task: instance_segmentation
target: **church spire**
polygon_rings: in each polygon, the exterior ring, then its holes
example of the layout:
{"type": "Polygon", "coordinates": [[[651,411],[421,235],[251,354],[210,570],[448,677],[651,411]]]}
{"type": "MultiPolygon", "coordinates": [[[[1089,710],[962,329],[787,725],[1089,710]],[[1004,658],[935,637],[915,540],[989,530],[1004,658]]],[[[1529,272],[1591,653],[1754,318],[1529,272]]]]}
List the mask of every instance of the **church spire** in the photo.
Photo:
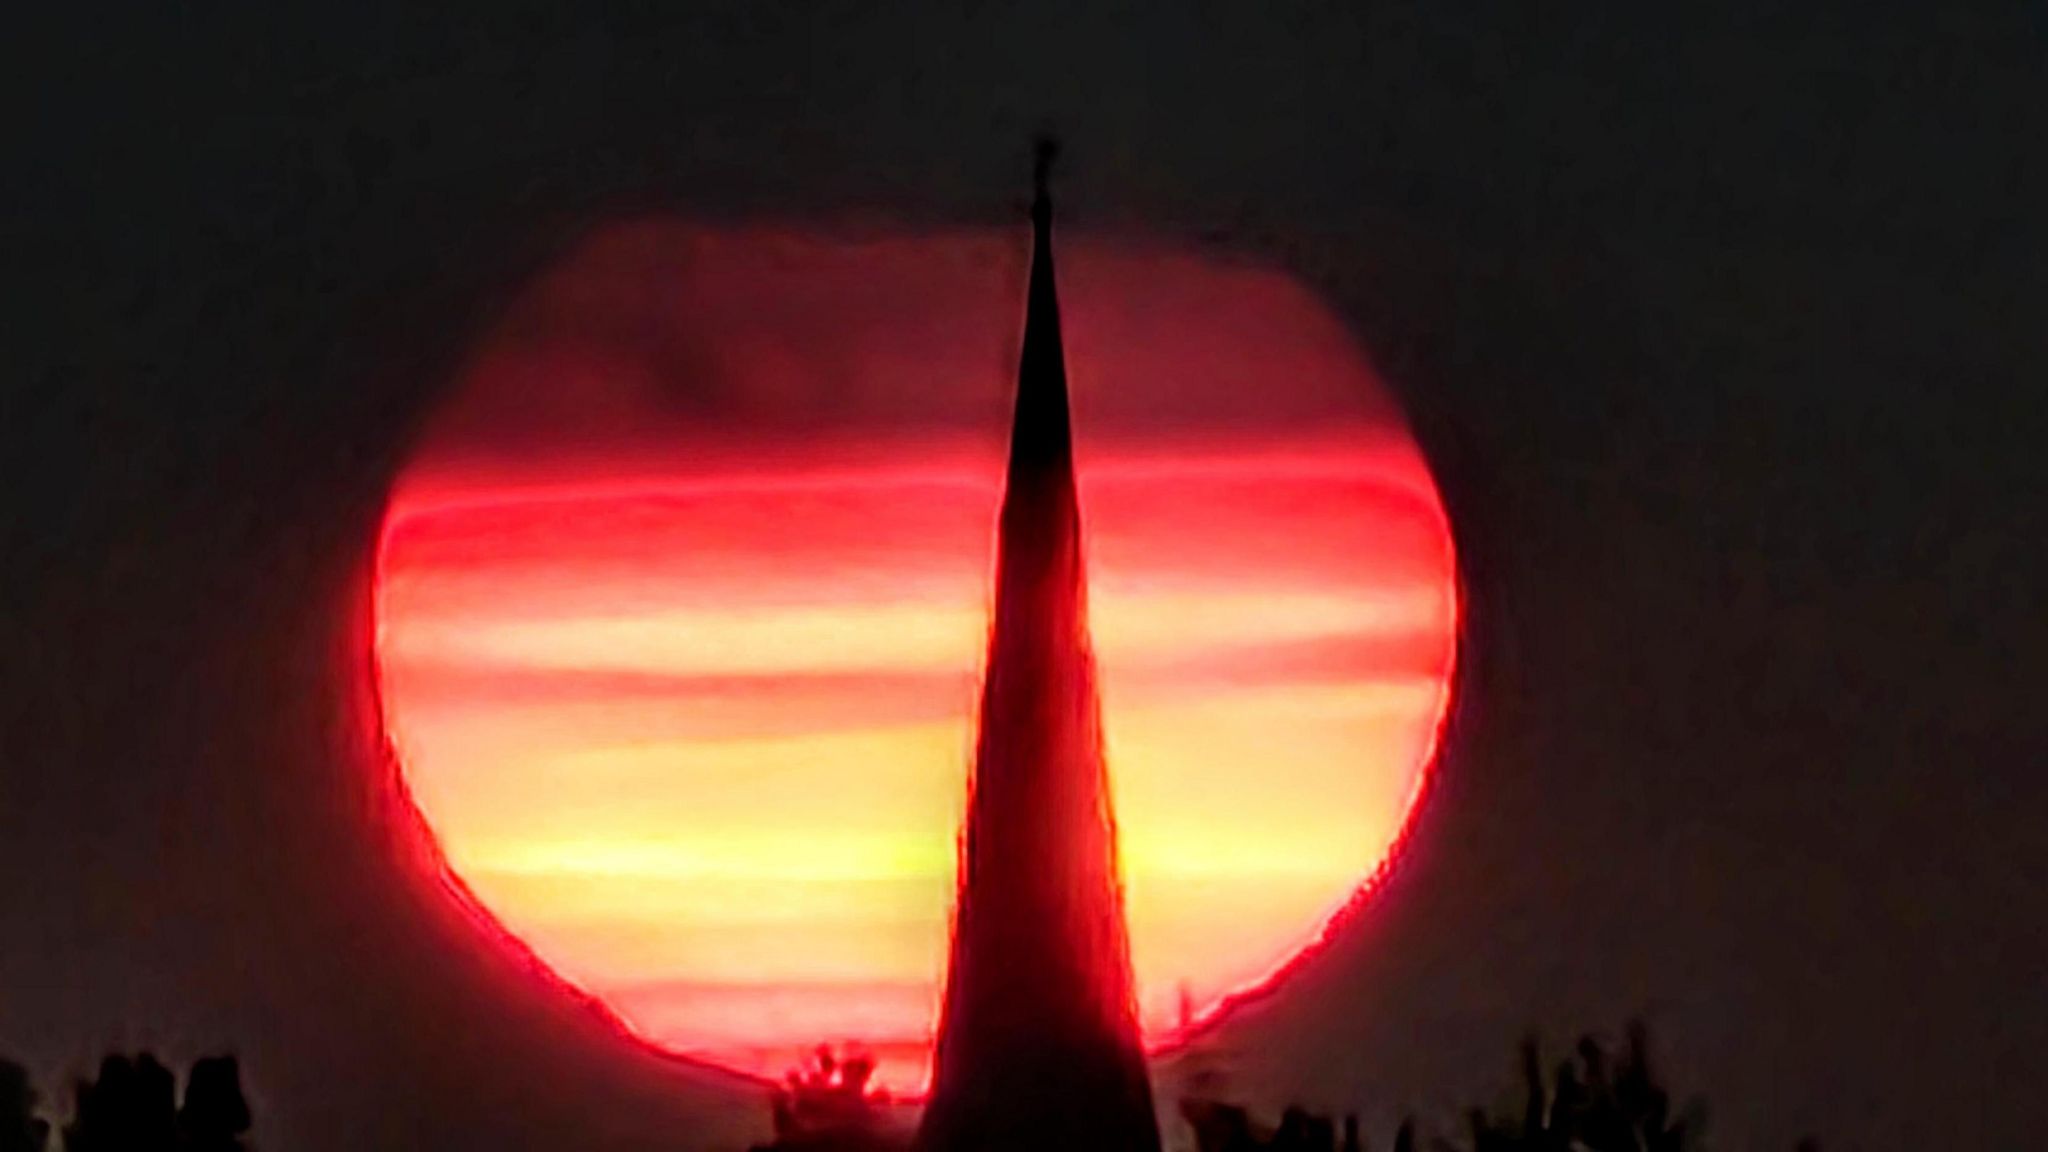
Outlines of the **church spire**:
{"type": "Polygon", "coordinates": [[[1034,162],[1033,243],[1019,379],[1010,450],[1009,483],[1014,488],[1022,474],[1064,472],[1071,476],[1071,432],[1064,356],[1051,242],[1052,207],[1049,189],[1050,171],[1058,149],[1052,140],[1040,140],[1034,162]]]}
{"type": "Polygon", "coordinates": [[[998,526],[996,588],[966,824],[962,834],[952,944],[930,1099],[917,1139],[921,1152],[997,1152],[1055,1147],[1083,1152],[1158,1152],[1160,1144],[1137,1019],[1094,663],[1087,627],[1084,559],[1051,242],[1050,143],[1040,144],[1033,209],[1034,243],[1006,486],[998,526]]]}

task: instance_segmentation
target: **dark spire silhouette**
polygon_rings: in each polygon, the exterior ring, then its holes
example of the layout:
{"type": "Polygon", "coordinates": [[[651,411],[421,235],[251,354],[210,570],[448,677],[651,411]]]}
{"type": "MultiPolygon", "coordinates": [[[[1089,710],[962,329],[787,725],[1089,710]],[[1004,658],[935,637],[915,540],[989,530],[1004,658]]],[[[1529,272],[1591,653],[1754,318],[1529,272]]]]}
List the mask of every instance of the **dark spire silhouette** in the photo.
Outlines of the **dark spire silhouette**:
{"type": "Polygon", "coordinates": [[[1047,186],[1053,146],[1039,144],[1033,209],[1034,245],[1006,488],[998,528],[995,604],[961,857],[950,963],[930,1097],[917,1141],[920,1152],[985,1152],[1013,1148],[1157,1152],[1160,1142],[1137,1020],[1093,657],[1087,628],[1085,571],[1051,239],[1052,208],[1047,186]]]}

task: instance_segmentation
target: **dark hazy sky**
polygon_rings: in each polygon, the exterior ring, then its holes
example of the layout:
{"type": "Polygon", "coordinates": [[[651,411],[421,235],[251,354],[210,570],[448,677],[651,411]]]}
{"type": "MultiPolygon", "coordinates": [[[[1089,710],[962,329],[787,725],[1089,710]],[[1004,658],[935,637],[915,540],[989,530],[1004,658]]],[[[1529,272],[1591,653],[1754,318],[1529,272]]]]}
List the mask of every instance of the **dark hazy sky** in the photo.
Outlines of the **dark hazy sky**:
{"type": "Polygon", "coordinates": [[[1771,5],[1682,19],[1642,6],[1258,5],[783,6],[642,4],[615,21],[480,4],[468,19],[366,5],[232,17],[172,5],[18,18],[5,39],[7,382],[0,420],[0,868],[0,1044],[55,1075],[116,1042],[245,1052],[269,1144],[284,1148],[730,1145],[751,1114],[722,1086],[634,1052],[502,957],[436,889],[381,756],[367,669],[367,567],[385,487],[454,360],[527,274],[596,220],[650,211],[886,229],[1015,220],[1028,134],[1052,126],[1068,138],[1062,213],[1097,230],[1163,234],[1283,262],[1331,300],[1401,395],[1439,478],[1470,584],[1462,684],[1440,774],[1410,849],[1376,900],[1290,990],[1231,1025],[1246,1086],[1373,1108],[1449,1107],[1506,1079],[1516,1035],[1651,1019],[1677,1076],[1711,1095],[1721,1140],[1781,1146],[1807,1128],[1854,1147],[2025,1146],[2037,1120],[2048,910],[2041,553],[2044,523],[2044,19],[2036,6],[1771,5]]]}

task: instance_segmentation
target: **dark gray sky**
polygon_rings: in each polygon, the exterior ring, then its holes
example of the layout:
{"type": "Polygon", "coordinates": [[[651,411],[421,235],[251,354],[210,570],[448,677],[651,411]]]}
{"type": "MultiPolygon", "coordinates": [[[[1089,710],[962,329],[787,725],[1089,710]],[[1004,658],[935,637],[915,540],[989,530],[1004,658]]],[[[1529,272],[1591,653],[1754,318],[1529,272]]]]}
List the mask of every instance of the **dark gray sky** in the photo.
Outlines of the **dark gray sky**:
{"type": "Polygon", "coordinates": [[[379,749],[367,669],[367,567],[383,490],[457,355],[528,272],[594,221],[647,210],[894,228],[1015,219],[1030,132],[1052,126],[1068,138],[1062,213],[1089,227],[1182,237],[1285,263],[1329,296],[1402,395],[1438,475],[1471,583],[1465,676],[1441,772],[1407,856],[1324,959],[1230,1028],[1247,1083],[1334,1103],[1448,1108],[1507,1079],[1516,1035],[1651,1019],[1677,1076],[1710,1094],[1723,1144],[1781,1146],[1810,1128],[1847,1147],[2023,1146],[2034,1129],[2048,1016],[2043,682],[2048,644],[2036,596],[2044,532],[2044,16],[2023,6],[1799,5],[1678,17],[1631,3],[1548,12],[1509,4],[898,6],[643,5],[613,21],[478,5],[474,20],[363,5],[235,18],[174,6],[19,18],[7,41],[6,386],[0,445],[0,868],[0,1044],[55,1074],[115,1043],[244,1050],[273,1147],[643,1147],[737,1140],[730,1094],[620,1046],[563,996],[537,990],[432,889],[379,749]]]}

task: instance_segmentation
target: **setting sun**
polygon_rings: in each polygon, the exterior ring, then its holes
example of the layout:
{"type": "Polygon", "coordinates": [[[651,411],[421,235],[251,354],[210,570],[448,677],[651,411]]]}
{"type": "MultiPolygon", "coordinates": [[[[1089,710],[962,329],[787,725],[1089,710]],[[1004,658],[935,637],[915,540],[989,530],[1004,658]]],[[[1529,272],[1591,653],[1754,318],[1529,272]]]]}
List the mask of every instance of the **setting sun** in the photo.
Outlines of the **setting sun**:
{"type": "MultiPolygon", "coordinates": [[[[454,871],[485,908],[551,966],[659,1046],[773,1076],[819,1040],[866,1044],[893,1086],[915,1091],[928,1072],[988,611],[991,549],[1021,255],[1005,233],[841,242],[644,224],[601,234],[537,283],[479,348],[394,496],[381,550],[377,634],[384,707],[410,789],[454,871]]],[[[1229,993],[1267,978],[1307,945],[1392,852],[1425,776],[1448,690],[1457,608],[1450,543],[1430,477],[1362,356],[1312,295],[1276,272],[1153,249],[1081,243],[1063,260],[1093,626],[1142,1020],[1155,1042],[1229,993]]]]}

